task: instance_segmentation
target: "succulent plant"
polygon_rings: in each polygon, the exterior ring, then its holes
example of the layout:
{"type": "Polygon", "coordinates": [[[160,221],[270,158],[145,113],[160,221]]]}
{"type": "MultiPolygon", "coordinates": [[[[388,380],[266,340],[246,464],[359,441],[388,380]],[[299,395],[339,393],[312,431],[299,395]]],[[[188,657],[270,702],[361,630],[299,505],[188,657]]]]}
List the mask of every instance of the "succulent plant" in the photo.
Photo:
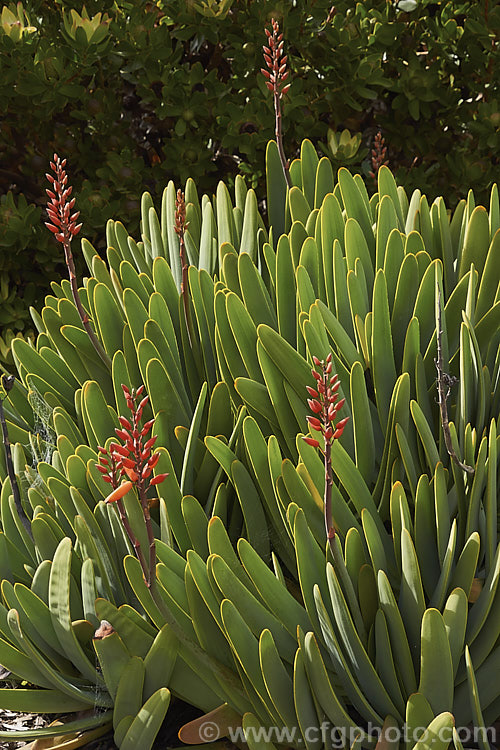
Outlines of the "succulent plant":
{"type": "MultiPolygon", "coordinates": [[[[91,274],[78,290],[90,327],[113,364],[109,372],[87,336],[67,280],[55,285],[41,314],[32,311],[39,333],[36,344],[12,342],[19,377],[3,401],[23,506],[31,521],[32,541],[17,516],[5,468],[0,504],[3,614],[0,620],[0,661],[18,681],[27,680],[37,689],[0,691],[0,705],[45,711],[101,706],[109,712],[85,719],[86,728],[113,725],[117,745],[150,747],[174,695],[206,712],[222,736],[239,728],[252,748],[264,747],[258,728],[296,729],[277,744],[315,748],[332,744],[319,730],[345,732],[345,747],[374,747],[375,739],[356,735],[357,729],[429,726],[428,739],[406,745],[421,750],[443,728],[460,749],[459,726],[487,726],[499,717],[500,689],[494,679],[499,655],[498,440],[500,391],[499,202],[495,186],[489,210],[475,205],[472,193],[449,214],[441,198],[431,204],[417,191],[409,198],[384,165],[378,171],[378,191],[370,198],[361,179],[342,168],[335,180],[330,163],[306,141],[290,169],[291,188],[287,187],[276,143],[268,144],[267,163],[269,232],[259,214],[255,194],[237,180],[234,204],[222,182],[215,195],[199,198],[192,180],[184,186],[185,218],[180,219],[173,182],[166,188],[159,217],[147,193],[142,200],[142,242],[134,242],[120,222],[108,222],[106,263],[85,239],[81,247],[91,274]],[[127,407],[127,395],[145,383],[144,420],[153,421],[155,476],[164,476],[150,517],[156,552],[156,586],[150,587],[130,539],[150,550],[141,502],[134,491],[123,495],[123,510],[134,537],[127,533],[113,504],[105,503],[110,484],[96,467],[98,456],[117,456],[115,432],[127,407]],[[311,367],[323,360],[343,405],[342,433],[330,444],[332,528],[327,545],[324,516],[325,466],[307,426],[306,387],[312,388],[311,367]],[[46,403],[54,436],[37,434],[31,403],[46,403]],[[444,394],[449,422],[444,424],[435,376],[450,392],[444,394]],[[189,262],[186,287],[180,256],[181,235],[189,262]]],[[[202,721],[182,728],[180,736],[191,741],[202,721]]]]}

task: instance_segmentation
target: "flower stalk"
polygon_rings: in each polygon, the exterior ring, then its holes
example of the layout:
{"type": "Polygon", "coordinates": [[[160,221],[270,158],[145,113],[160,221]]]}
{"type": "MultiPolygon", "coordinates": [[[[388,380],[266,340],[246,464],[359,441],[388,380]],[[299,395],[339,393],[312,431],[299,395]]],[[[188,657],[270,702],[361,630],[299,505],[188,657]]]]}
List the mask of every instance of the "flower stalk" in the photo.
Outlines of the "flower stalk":
{"type": "Polygon", "coordinates": [[[378,172],[381,166],[390,164],[387,155],[387,146],[385,145],[385,141],[380,130],[379,130],[375,136],[371,152],[371,159],[372,171],[368,174],[376,181],[378,172]]]}
{"type": "Polygon", "coordinates": [[[292,186],[289,171],[289,164],[284,152],[282,136],[282,96],[288,92],[291,84],[284,85],[289,75],[287,68],[287,56],[283,55],[284,42],[283,35],[280,31],[278,22],[273,18],[271,22],[272,30],[265,28],[265,33],[267,37],[268,46],[263,46],[264,60],[268,69],[261,68],[261,72],[266,79],[266,86],[273,94],[273,99],[275,114],[275,133],[278,150],[286,181],[289,188],[292,186]]]}
{"type": "Polygon", "coordinates": [[[54,234],[56,240],[63,245],[66,263],[68,270],[73,299],[83,326],[94,348],[108,370],[111,370],[111,360],[91,328],[88,315],[83,306],[79,294],[74,261],[71,249],[71,243],[74,237],[80,232],[82,224],[77,224],[79,212],[73,212],[75,205],[75,198],[70,198],[73,188],[68,185],[68,178],[65,170],[66,159],[61,160],[58,155],[54,154],[53,161],[49,163],[53,174],[45,174],[53,189],[45,189],[49,199],[47,207],[49,222],[45,222],[46,227],[54,234]]]}
{"type": "Polygon", "coordinates": [[[323,438],[323,447],[321,447],[319,440],[309,436],[303,438],[309,445],[320,448],[324,458],[325,474],[324,513],[326,536],[332,552],[335,558],[335,529],[333,524],[332,501],[333,476],[331,458],[331,449],[334,440],[340,438],[350,417],[343,418],[335,424],[338,413],[345,403],[345,397],[338,401],[338,392],[340,385],[337,374],[332,374],[332,354],[330,353],[325,361],[313,356],[314,366],[311,371],[316,383],[316,388],[306,386],[308,393],[311,397],[306,401],[314,415],[306,417],[311,429],[320,432],[323,438]]]}
{"type": "Polygon", "coordinates": [[[186,221],[186,209],[184,193],[179,189],[177,193],[175,204],[175,221],[174,228],[179,238],[179,250],[182,270],[181,293],[183,300],[184,313],[189,342],[190,346],[192,346],[191,324],[188,293],[188,263],[185,242],[185,231],[190,223],[186,221]]]}
{"type": "Polygon", "coordinates": [[[111,485],[112,491],[107,497],[105,501],[109,503],[116,503],[122,524],[133,547],[142,569],[146,585],[151,589],[155,587],[156,548],[150,513],[150,501],[147,496],[149,488],[165,481],[167,474],[161,474],[151,477],[153,470],[160,458],[160,454],[151,452],[158,436],[147,437],[153,426],[154,418],[141,426],[143,411],[149,400],[149,396],[142,397],[144,386],[130,390],[127,386],[122,384],[122,388],[131,414],[131,421],[124,416],[119,417],[121,428],[114,431],[122,443],[110,443],[109,451],[99,446],[99,462],[96,466],[105,481],[111,485]],[[149,554],[147,560],[127,518],[122,497],[135,486],[137,490],[143,513],[148,538],[149,554]]]}

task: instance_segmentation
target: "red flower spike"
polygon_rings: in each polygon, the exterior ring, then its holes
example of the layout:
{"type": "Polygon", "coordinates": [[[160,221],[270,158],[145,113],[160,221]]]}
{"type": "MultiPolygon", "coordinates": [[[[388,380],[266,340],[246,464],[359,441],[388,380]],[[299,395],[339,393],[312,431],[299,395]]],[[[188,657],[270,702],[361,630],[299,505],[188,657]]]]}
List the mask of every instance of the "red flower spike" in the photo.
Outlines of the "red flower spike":
{"type": "Polygon", "coordinates": [[[125,428],[130,431],[132,430],[132,426],[129,420],[122,416],[118,417],[118,419],[119,423],[120,421],[121,426],[125,428]]]}
{"type": "Polygon", "coordinates": [[[153,425],[155,420],[153,419],[151,420],[150,420],[144,424],[141,433],[142,436],[146,435],[151,429],[153,425]]]}
{"type": "Polygon", "coordinates": [[[115,434],[122,440],[127,441],[129,438],[129,434],[124,430],[115,429],[115,434]]]}
{"type": "Polygon", "coordinates": [[[309,386],[306,386],[306,389],[309,395],[314,398],[317,398],[319,394],[318,395],[318,391],[313,388],[309,386]]]}
{"type": "Polygon", "coordinates": [[[321,364],[321,362],[317,356],[313,356],[313,362],[316,366],[320,366],[321,364]]]}
{"type": "Polygon", "coordinates": [[[142,385],[138,387],[136,392],[137,396],[141,396],[144,391],[144,385],[142,385]]]}

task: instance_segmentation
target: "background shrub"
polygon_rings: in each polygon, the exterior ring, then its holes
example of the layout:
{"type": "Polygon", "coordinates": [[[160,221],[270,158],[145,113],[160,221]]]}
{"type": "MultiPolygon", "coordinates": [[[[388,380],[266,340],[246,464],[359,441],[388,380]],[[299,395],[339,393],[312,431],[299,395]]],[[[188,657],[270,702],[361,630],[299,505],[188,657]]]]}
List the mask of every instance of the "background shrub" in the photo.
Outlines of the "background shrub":
{"type": "Polygon", "coordinates": [[[263,182],[264,149],[275,128],[271,99],[259,74],[263,28],[273,16],[279,18],[285,35],[293,86],[285,104],[285,148],[292,157],[305,135],[324,147],[336,167],[347,162],[370,180],[369,150],[379,129],[385,139],[390,167],[409,191],[417,186],[431,197],[441,193],[451,205],[469,184],[483,202],[498,166],[500,113],[496,69],[500,9],[485,2],[451,0],[447,2],[369,0],[354,7],[351,2],[262,0],[159,0],[155,3],[91,0],[87,3],[33,0],[22,5],[3,6],[0,28],[2,127],[0,134],[0,226],[2,301],[0,356],[5,360],[10,333],[29,329],[27,305],[42,297],[60,259],[57,247],[40,222],[44,197],[41,176],[53,151],[67,156],[87,236],[99,250],[103,248],[105,222],[113,213],[127,217],[129,231],[137,233],[139,217],[138,195],[145,188],[157,194],[170,178],[178,183],[192,175],[201,191],[241,172],[253,186],[263,182]],[[333,155],[328,147],[327,131],[350,130],[360,148],[354,152],[341,148],[333,155]]]}

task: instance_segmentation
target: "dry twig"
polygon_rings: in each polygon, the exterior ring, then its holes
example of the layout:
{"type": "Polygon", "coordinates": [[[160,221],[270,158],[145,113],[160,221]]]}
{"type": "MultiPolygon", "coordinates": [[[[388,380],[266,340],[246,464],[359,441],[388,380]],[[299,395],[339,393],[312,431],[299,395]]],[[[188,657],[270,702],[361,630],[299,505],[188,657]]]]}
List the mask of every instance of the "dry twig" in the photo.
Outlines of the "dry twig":
{"type": "Polygon", "coordinates": [[[446,373],[443,368],[442,337],[442,308],[441,291],[438,286],[437,328],[436,326],[437,350],[437,357],[434,361],[436,366],[437,374],[436,380],[442,428],[447,451],[452,460],[463,470],[469,473],[474,473],[474,468],[460,461],[454,449],[451,438],[447,408],[447,400],[452,386],[457,382],[457,378],[446,373]]]}

